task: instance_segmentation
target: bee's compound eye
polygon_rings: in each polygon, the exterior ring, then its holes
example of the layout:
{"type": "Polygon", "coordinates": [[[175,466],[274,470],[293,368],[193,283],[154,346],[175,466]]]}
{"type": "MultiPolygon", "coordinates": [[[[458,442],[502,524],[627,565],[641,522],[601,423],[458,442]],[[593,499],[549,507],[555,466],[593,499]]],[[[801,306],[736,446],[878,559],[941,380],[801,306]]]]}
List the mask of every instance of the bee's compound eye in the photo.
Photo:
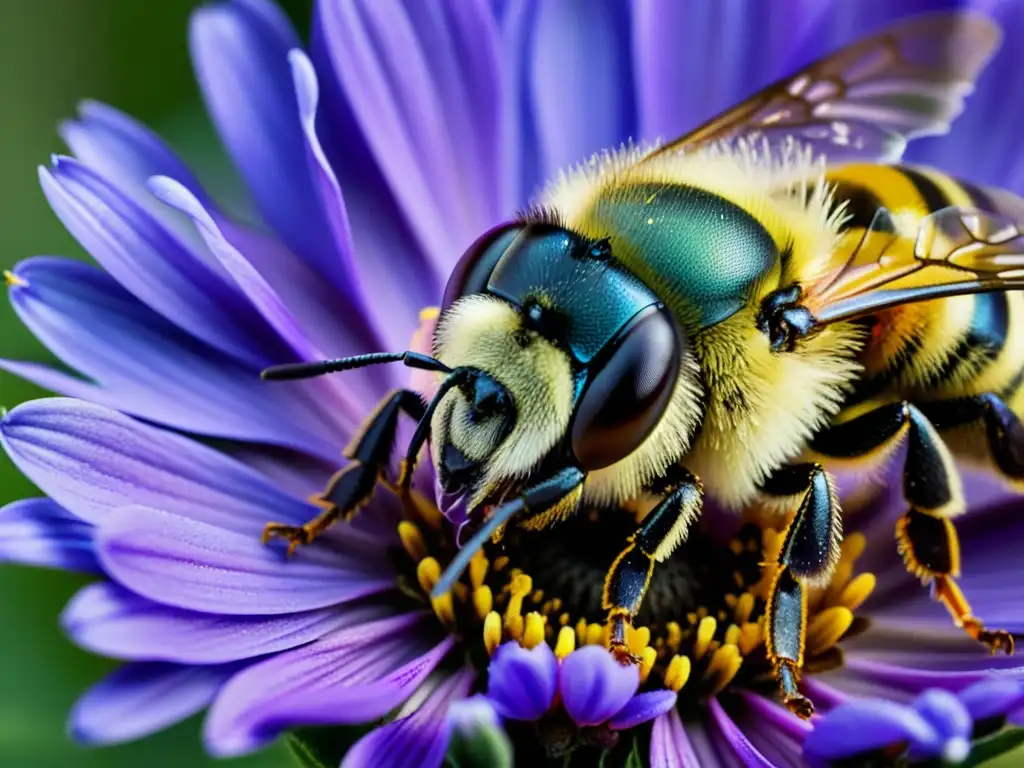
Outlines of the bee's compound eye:
{"type": "Polygon", "coordinates": [[[514,222],[501,225],[490,230],[476,240],[465,252],[452,271],[445,289],[442,305],[442,311],[446,311],[457,300],[463,296],[484,292],[493,269],[514,239],[525,228],[522,223],[514,222]]]}
{"type": "Polygon", "coordinates": [[[642,443],[658,423],[669,401],[679,372],[680,354],[674,323],[665,310],[651,306],[634,319],[607,356],[601,354],[598,369],[593,375],[576,410],[571,432],[572,450],[583,469],[594,470],[613,464],[628,455],[642,443]]]}

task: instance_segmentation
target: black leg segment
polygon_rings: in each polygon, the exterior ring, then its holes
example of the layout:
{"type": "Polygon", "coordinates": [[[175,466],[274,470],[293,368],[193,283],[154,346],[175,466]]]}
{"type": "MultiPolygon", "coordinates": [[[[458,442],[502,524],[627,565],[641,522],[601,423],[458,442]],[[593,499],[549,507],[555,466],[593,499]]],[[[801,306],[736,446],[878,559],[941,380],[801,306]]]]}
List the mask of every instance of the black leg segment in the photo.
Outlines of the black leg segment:
{"type": "Polygon", "coordinates": [[[360,505],[368,501],[387,466],[395,444],[399,414],[403,411],[418,421],[424,416],[425,406],[418,394],[409,390],[398,390],[382,401],[363,429],[343,453],[351,462],[332,477],[323,493],[312,500],[324,511],[303,526],[269,523],[264,528],[263,539],[265,543],[275,538],[288,540],[288,554],[292,554],[299,545],[309,544],[319,534],[339,519],[349,519],[360,505]]]}
{"type": "Polygon", "coordinates": [[[988,443],[993,459],[1000,471],[1012,480],[1024,481],[1024,428],[1017,416],[1002,399],[994,394],[988,393],[980,395],[954,399],[921,405],[921,409],[940,431],[978,422],[984,423],[988,443]]]}
{"type": "Polygon", "coordinates": [[[629,537],[627,546],[613,562],[605,579],[602,602],[610,629],[610,648],[621,661],[639,662],[628,648],[626,631],[639,611],[651,580],[656,562],[661,562],[668,558],[684,536],[690,523],[699,516],[702,505],[703,489],[698,479],[683,467],[675,467],[654,491],[665,494],[661,501],[645,518],[636,532],[629,537]]]}

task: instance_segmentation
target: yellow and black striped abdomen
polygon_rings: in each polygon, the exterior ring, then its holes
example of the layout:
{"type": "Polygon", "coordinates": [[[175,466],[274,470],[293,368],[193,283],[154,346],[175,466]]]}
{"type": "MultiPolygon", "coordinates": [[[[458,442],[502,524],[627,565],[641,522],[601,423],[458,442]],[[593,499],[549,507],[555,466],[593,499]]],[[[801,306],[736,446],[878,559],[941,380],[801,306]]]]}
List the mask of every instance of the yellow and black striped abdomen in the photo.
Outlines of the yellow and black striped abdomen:
{"type": "MultiPolygon", "coordinates": [[[[1024,397],[1019,392],[1024,375],[1024,292],[998,292],[918,302],[890,310],[866,320],[872,335],[861,356],[865,369],[864,379],[850,400],[850,405],[870,399],[930,401],[990,392],[998,394],[1019,414],[1024,412],[1024,397]]],[[[835,186],[837,203],[845,200],[849,216],[843,228],[867,228],[880,208],[889,210],[895,230],[915,238],[921,218],[948,206],[971,207],[1005,214],[999,201],[983,189],[932,169],[906,166],[857,164],[829,170],[826,178],[835,186]]]]}

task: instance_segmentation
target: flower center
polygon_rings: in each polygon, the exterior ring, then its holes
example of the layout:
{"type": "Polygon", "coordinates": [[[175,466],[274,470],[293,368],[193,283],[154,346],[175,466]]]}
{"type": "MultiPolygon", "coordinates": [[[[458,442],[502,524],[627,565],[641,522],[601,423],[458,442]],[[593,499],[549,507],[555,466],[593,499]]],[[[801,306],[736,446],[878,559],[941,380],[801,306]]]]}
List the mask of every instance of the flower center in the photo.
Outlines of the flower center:
{"type": "MultiPolygon", "coordinates": [[[[773,695],[775,685],[764,643],[764,606],[776,567],[760,565],[774,561],[782,542],[781,521],[754,517],[727,540],[698,525],[667,561],[657,564],[642,608],[627,636],[630,648],[641,660],[641,679],[647,687],[668,687],[678,692],[681,708],[699,706],[702,701],[729,688],[754,689],[773,695]]],[[[606,644],[608,640],[601,600],[605,575],[636,525],[636,516],[625,510],[585,510],[540,532],[510,527],[501,541],[489,544],[474,557],[466,575],[450,593],[432,601],[433,610],[448,631],[458,634],[475,664],[486,668],[488,657],[501,642],[514,640],[529,648],[546,641],[562,659],[582,644],[606,644]]],[[[870,573],[855,574],[855,562],[865,546],[862,534],[850,534],[843,543],[841,559],[828,586],[810,589],[804,672],[817,673],[842,664],[838,642],[863,628],[853,614],[873,590],[876,578],[870,573]]],[[[400,524],[407,580],[424,601],[456,548],[434,507],[418,496],[413,506],[419,519],[400,524]]]]}

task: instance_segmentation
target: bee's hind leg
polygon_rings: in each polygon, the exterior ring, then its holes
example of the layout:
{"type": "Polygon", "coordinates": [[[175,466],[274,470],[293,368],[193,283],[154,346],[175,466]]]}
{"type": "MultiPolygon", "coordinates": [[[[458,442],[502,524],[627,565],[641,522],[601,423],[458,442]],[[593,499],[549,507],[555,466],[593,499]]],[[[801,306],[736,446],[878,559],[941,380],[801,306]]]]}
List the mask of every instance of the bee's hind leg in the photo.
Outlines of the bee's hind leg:
{"type": "Polygon", "coordinates": [[[783,703],[795,714],[807,720],[813,713],[813,705],[798,689],[804,654],[807,628],[807,586],[828,581],[838,559],[842,533],[840,508],[830,477],[820,465],[808,463],[779,468],[762,486],[762,491],[771,496],[800,498],[798,510],[786,530],[777,560],[778,570],[772,582],[766,608],[766,650],[775,670],[783,703]]]}
{"type": "Polygon", "coordinates": [[[427,409],[419,395],[410,390],[399,390],[384,398],[363,428],[343,453],[351,462],[332,477],[323,492],[311,500],[324,510],[313,519],[301,526],[278,523],[268,523],[263,530],[263,543],[277,537],[288,541],[288,555],[292,554],[298,546],[308,544],[336,521],[350,518],[360,505],[369,500],[387,465],[395,444],[399,413],[404,411],[419,422],[427,409]]]}
{"type": "Polygon", "coordinates": [[[949,451],[937,430],[984,420],[994,457],[1005,473],[1008,469],[1024,480],[1024,430],[1006,406],[995,396],[983,396],[914,405],[904,402],[887,404],[824,432],[813,443],[814,450],[829,456],[849,458],[870,453],[907,435],[908,446],[904,469],[904,495],[910,507],[896,524],[897,542],[908,571],[933,586],[933,596],[947,608],[955,624],[995,652],[1013,653],[1013,637],[1004,630],[990,630],[976,617],[956,581],[960,571],[960,545],[953,519],[965,510],[959,475],[949,451]]]}
{"type": "Polygon", "coordinates": [[[627,630],[639,611],[651,580],[655,564],[668,558],[684,536],[691,522],[699,516],[702,505],[703,490],[699,480],[683,467],[673,467],[658,485],[649,489],[652,493],[665,495],[658,504],[644,519],[635,533],[629,537],[627,546],[614,560],[605,579],[601,607],[606,611],[609,631],[609,648],[620,661],[638,663],[639,659],[629,651],[627,630]]]}

